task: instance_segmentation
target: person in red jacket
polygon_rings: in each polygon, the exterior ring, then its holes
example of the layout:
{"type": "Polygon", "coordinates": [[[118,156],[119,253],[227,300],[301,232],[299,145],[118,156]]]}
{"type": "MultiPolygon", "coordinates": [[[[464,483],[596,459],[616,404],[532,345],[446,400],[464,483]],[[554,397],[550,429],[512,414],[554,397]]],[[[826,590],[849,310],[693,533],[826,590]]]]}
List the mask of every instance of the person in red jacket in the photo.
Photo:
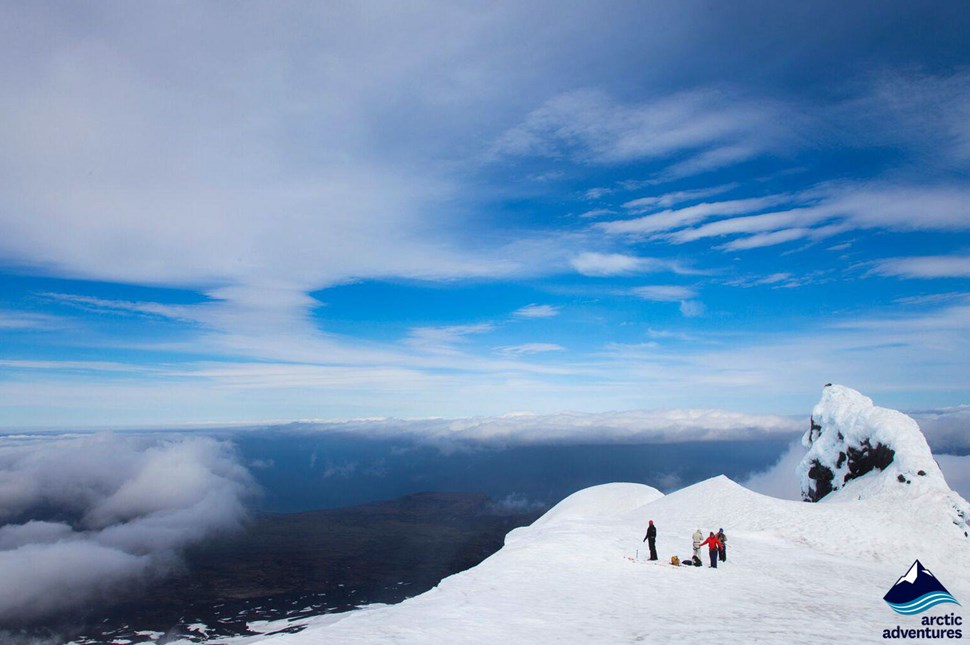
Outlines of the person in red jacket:
{"type": "Polygon", "coordinates": [[[717,566],[719,551],[722,545],[713,532],[710,532],[709,537],[700,544],[703,545],[708,545],[709,549],[710,563],[711,561],[710,568],[717,568],[717,566]]]}

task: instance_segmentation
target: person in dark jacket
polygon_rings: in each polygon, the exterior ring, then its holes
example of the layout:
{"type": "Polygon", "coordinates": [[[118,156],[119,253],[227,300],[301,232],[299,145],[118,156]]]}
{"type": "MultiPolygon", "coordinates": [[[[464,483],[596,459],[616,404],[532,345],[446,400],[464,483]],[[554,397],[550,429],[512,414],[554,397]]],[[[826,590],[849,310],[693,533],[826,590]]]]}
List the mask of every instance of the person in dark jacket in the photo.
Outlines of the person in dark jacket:
{"type": "Polygon", "coordinates": [[[648,528],[645,537],[643,541],[648,541],[650,552],[650,560],[658,560],[656,549],[656,537],[657,531],[652,519],[651,521],[650,519],[648,528]]]}
{"type": "Polygon", "coordinates": [[[719,541],[721,545],[719,549],[719,560],[722,562],[726,561],[726,536],[724,533],[723,528],[720,528],[716,536],[719,541]]]}
{"type": "Polygon", "coordinates": [[[709,549],[710,563],[711,561],[710,568],[717,568],[718,556],[721,543],[712,531],[710,534],[708,538],[702,542],[702,545],[708,545],[709,549]]]}

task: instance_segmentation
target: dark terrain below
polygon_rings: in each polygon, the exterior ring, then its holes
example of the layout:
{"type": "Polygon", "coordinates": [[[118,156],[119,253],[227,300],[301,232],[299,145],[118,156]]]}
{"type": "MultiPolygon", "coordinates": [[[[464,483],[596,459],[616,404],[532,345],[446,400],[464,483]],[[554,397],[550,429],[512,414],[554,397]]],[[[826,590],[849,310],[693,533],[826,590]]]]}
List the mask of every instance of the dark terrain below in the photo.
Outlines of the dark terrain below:
{"type": "Polygon", "coordinates": [[[244,532],[200,544],[186,553],[185,566],[178,573],[149,585],[147,592],[129,593],[124,601],[64,619],[62,624],[6,631],[4,640],[27,642],[70,642],[88,645],[117,642],[164,642],[178,638],[199,641],[216,637],[249,634],[246,623],[344,611],[368,603],[395,603],[433,588],[443,578],[476,565],[503,546],[504,536],[513,528],[531,523],[540,514],[504,511],[485,495],[466,493],[419,493],[394,500],[344,508],[285,514],[267,514],[256,517],[244,532]]]}

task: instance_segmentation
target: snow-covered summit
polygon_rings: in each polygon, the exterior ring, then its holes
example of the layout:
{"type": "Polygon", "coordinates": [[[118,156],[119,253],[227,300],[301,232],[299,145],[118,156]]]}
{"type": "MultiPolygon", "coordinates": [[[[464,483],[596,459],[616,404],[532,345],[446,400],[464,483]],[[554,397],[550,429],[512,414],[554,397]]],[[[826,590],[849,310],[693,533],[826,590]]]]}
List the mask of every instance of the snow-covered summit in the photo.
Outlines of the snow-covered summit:
{"type": "Polygon", "coordinates": [[[911,418],[897,411],[875,406],[871,399],[848,387],[830,384],[825,386],[820,401],[813,410],[810,429],[803,435],[802,444],[809,449],[798,468],[803,495],[810,501],[818,501],[830,493],[841,489],[851,480],[859,478],[873,471],[880,471],[885,479],[907,487],[916,482],[921,490],[928,488],[947,489],[943,476],[917,423],[911,418]]]}
{"type": "Polygon", "coordinates": [[[918,499],[940,511],[940,518],[951,522],[966,537],[970,531],[970,505],[948,486],[917,423],[910,417],[895,410],[875,406],[871,399],[846,386],[829,384],[824,387],[820,402],[813,409],[810,428],[801,441],[808,450],[797,469],[801,482],[802,493],[806,500],[835,502],[847,499],[859,500],[873,497],[918,499]]]}
{"type": "Polygon", "coordinates": [[[532,529],[565,520],[603,518],[631,511],[662,497],[663,493],[652,487],[636,483],[611,483],[591,487],[577,492],[562,500],[531,525],[532,529]]]}

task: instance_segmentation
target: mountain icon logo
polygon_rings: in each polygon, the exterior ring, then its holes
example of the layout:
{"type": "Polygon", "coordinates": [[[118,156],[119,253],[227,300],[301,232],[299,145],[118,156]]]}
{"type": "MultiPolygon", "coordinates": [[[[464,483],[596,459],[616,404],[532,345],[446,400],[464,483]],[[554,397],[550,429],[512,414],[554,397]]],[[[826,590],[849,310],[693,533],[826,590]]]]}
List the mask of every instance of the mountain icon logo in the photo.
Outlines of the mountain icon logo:
{"type": "Polygon", "coordinates": [[[906,615],[918,614],[939,604],[946,603],[960,604],[947,590],[937,578],[917,560],[916,560],[904,576],[899,579],[883,598],[891,608],[898,613],[906,615]]]}

